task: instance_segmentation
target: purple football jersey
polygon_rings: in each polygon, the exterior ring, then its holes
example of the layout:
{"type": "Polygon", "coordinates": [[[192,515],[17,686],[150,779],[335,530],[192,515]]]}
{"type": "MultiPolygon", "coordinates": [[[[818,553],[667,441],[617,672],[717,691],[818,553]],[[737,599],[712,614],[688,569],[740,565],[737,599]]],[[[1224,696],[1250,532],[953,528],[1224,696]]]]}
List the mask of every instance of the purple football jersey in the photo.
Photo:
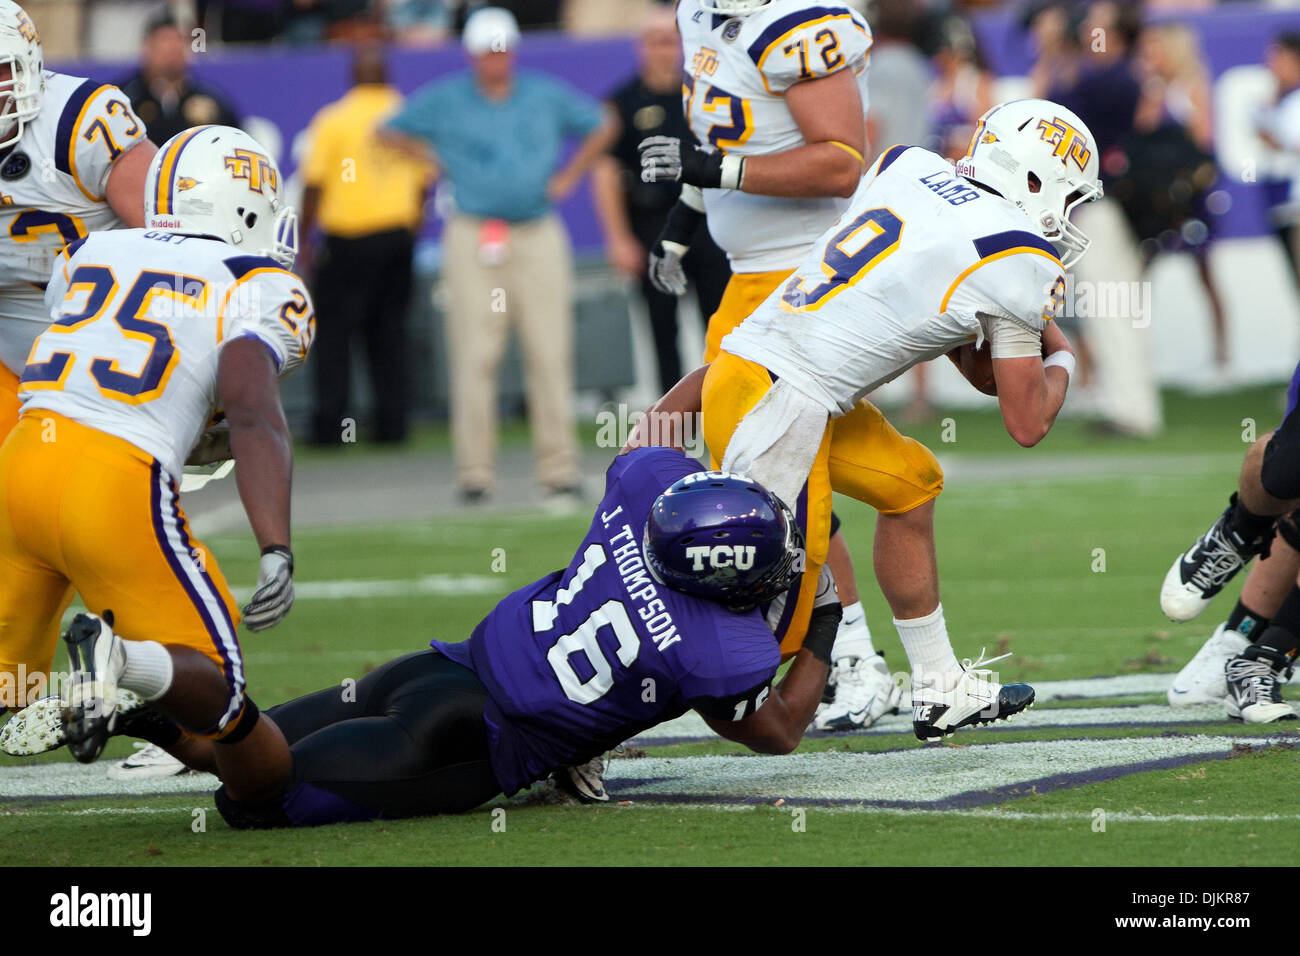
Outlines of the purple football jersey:
{"type": "Polygon", "coordinates": [[[560,768],[582,763],[652,726],[694,709],[717,719],[739,720],[761,706],[780,661],[778,643],[758,610],[736,614],[721,605],[669,589],[651,578],[642,554],[642,535],[651,504],[672,482],[702,469],[698,463],[674,449],[646,448],[618,457],[607,472],[606,490],[585,538],[569,566],[513,593],[501,601],[463,644],[432,641],[432,647],[475,671],[489,691],[488,720],[493,770],[508,795],[560,768]]]}

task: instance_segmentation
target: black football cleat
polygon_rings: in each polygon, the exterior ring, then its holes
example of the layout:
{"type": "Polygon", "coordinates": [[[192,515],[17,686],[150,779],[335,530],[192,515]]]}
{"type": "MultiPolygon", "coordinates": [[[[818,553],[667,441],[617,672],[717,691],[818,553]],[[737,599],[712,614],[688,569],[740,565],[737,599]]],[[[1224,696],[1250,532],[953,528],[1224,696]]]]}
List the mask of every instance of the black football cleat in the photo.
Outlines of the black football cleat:
{"type": "Polygon", "coordinates": [[[1283,699],[1281,689],[1291,676],[1291,662],[1287,657],[1253,644],[1240,654],[1229,660],[1224,667],[1228,692],[1224,702],[1228,716],[1232,719],[1250,723],[1270,723],[1280,721],[1294,721],[1300,719],[1295,708],[1283,699]]]}
{"type": "Polygon", "coordinates": [[[72,669],[70,685],[64,698],[61,716],[67,747],[77,761],[90,764],[99,757],[116,724],[119,699],[117,683],[125,664],[125,653],[121,639],[112,631],[112,612],[106,612],[103,618],[90,614],[77,614],[65,635],[72,669]]]}
{"type": "Polygon", "coordinates": [[[912,692],[913,708],[913,727],[916,737],[923,741],[949,736],[958,729],[1007,719],[1026,710],[1035,702],[1035,691],[1029,684],[1002,684],[993,679],[993,672],[980,666],[1003,658],[999,657],[984,661],[983,652],[974,663],[967,659],[962,662],[963,672],[949,691],[939,691],[937,681],[928,681],[915,674],[912,692]]]}
{"type": "Polygon", "coordinates": [[[1170,568],[1163,583],[1160,596],[1161,608],[1170,619],[1177,622],[1189,621],[1201,613],[1242,568],[1255,556],[1262,553],[1269,539],[1267,535],[1249,542],[1231,529],[1230,520],[1237,501],[1235,494],[1230,505],[1188,551],[1178,557],[1170,568]]]}

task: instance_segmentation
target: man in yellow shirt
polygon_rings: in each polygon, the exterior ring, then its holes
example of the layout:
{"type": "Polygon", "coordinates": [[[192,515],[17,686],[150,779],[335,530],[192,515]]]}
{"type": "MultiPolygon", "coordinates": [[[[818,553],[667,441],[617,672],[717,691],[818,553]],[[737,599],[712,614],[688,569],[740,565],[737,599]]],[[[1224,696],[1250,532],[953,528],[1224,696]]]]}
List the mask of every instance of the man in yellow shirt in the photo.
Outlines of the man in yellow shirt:
{"type": "Polygon", "coordinates": [[[313,117],[310,148],[303,167],[305,186],[301,218],[304,247],[298,262],[304,276],[314,271],[318,332],[314,350],[314,411],[311,436],[313,444],[338,445],[357,414],[350,404],[350,345],[358,333],[363,339],[374,394],[374,438],[381,442],[403,442],[408,428],[407,315],[411,292],[411,266],[414,236],[420,224],[424,196],[434,172],[428,165],[383,145],[373,134],[376,127],[400,108],[403,97],[387,82],[385,61],[379,48],[361,48],[354,61],[352,90],[313,117]],[[313,257],[309,236],[314,225],[324,234],[318,257],[313,257]]]}

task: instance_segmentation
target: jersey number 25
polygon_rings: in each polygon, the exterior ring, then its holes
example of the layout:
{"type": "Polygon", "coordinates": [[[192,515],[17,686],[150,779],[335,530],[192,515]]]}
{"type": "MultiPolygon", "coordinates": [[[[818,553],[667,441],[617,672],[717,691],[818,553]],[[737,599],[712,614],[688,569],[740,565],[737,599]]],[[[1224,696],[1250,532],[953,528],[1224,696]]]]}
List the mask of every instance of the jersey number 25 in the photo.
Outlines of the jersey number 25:
{"type": "MultiPolygon", "coordinates": [[[[124,338],[151,343],[150,352],[137,373],[124,372],[114,357],[94,357],[90,362],[89,373],[104,396],[132,404],[145,403],[161,394],[180,357],[167,325],[143,318],[157,296],[166,296],[202,310],[208,297],[208,284],[202,279],[171,273],[143,270],[129,289],[113,317],[124,338]]],[[[72,273],[64,302],[72,302],[84,294],[84,304],[81,310],[63,315],[47,329],[47,333],[71,333],[101,319],[118,288],[114,273],[107,266],[81,265],[72,273]]],[[[62,389],[75,364],[76,357],[72,352],[56,351],[46,361],[29,363],[22,374],[22,386],[29,389],[62,389]]]]}

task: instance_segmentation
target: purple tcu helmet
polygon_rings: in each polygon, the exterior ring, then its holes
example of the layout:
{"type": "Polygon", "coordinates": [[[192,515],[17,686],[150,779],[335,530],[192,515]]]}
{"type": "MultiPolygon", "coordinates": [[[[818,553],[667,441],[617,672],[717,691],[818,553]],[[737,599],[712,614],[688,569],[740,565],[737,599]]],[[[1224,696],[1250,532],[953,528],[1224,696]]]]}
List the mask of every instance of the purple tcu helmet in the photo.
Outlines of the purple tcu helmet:
{"type": "Polygon", "coordinates": [[[678,591],[718,602],[735,611],[746,611],[771,600],[788,589],[803,571],[804,541],[794,515],[777,497],[749,478],[720,471],[705,471],[686,476],[665,490],[652,505],[645,527],[643,550],[648,569],[659,582],[678,591]]]}

